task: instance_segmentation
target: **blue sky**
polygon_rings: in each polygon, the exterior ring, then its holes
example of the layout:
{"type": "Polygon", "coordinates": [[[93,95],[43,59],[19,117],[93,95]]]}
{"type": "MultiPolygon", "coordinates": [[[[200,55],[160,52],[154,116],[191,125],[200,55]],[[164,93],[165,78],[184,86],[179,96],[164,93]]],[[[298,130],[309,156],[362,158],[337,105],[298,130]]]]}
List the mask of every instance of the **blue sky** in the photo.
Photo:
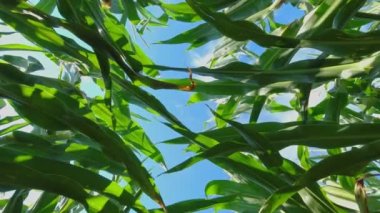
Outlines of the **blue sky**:
{"type": "MultiPolygon", "coordinates": [[[[228,175],[208,161],[203,161],[183,171],[157,177],[156,182],[167,204],[189,199],[205,197],[204,192],[205,185],[210,181],[216,179],[228,179],[228,175]]],[[[171,112],[193,131],[198,132],[204,130],[205,122],[212,116],[205,103],[201,103],[186,105],[191,92],[185,92],[170,90],[155,90],[148,89],[148,91],[154,94],[167,108],[171,112]]],[[[187,51],[188,44],[174,45],[168,45],[152,44],[147,46],[138,41],[141,45],[146,53],[158,64],[181,67],[190,67],[200,62],[195,61],[208,53],[211,49],[210,44],[191,52],[187,51]]],[[[150,27],[143,36],[144,40],[149,43],[154,43],[161,40],[165,40],[198,24],[187,24],[173,21],[169,21],[168,27],[150,27]]],[[[162,124],[159,123],[158,120],[137,107],[132,107],[132,109],[147,117],[152,118],[152,122],[138,121],[144,128],[146,132],[154,142],[158,142],[180,136],[162,124]]],[[[184,151],[185,146],[178,146],[158,144],[158,148],[161,150],[169,168],[185,160],[192,155],[184,151]]],[[[161,74],[162,77],[183,77],[187,78],[187,74],[171,72],[166,72],[161,74]]],[[[152,173],[159,174],[164,170],[155,168],[152,173]]],[[[209,105],[216,105],[210,102],[209,105]]],[[[207,210],[204,212],[209,212],[212,210],[207,210]]],[[[149,202],[154,205],[150,200],[149,202]]]]}

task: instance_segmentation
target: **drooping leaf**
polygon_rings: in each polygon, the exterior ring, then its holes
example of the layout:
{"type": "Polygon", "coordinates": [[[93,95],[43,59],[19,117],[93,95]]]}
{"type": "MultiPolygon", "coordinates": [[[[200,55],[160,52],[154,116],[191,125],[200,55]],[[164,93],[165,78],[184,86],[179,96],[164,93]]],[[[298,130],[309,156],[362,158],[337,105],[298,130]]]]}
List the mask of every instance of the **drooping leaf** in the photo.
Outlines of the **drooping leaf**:
{"type": "MultiPolygon", "coordinates": [[[[221,197],[210,199],[196,199],[179,202],[171,205],[167,206],[167,212],[171,213],[171,212],[175,213],[176,212],[192,212],[207,209],[212,207],[216,208],[218,205],[232,201],[235,197],[236,196],[224,196],[226,197],[221,197]]],[[[165,211],[154,209],[149,211],[149,212],[156,213],[161,213],[165,211]]]]}
{"type": "Polygon", "coordinates": [[[218,144],[204,151],[197,155],[192,157],[181,163],[166,171],[165,174],[170,173],[177,172],[189,167],[202,160],[207,159],[211,160],[209,159],[220,157],[227,157],[227,156],[239,151],[244,151],[249,150],[249,146],[248,146],[244,144],[240,144],[231,142],[229,143],[224,143],[218,144]]]}
{"type": "Polygon", "coordinates": [[[184,125],[173,115],[166,109],[164,105],[153,96],[140,88],[126,81],[115,75],[112,75],[112,79],[120,85],[124,90],[128,91],[142,104],[146,106],[148,106],[153,110],[158,112],[165,118],[169,121],[177,125],[182,126],[184,125]]]}
{"type": "Polygon", "coordinates": [[[238,183],[233,181],[227,180],[213,180],[206,185],[205,192],[208,196],[216,195],[220,195],[224,196],[229,195],[237,195],[237,197],[232,201],[226,204],[218,209],[229,209],[237,211],[246,212],[253,211],[258,211],[265,198],[271,194],[262,188],[258,185],[253,182],[245,183],[238,183]],[[256,193],[251,193],[254,191],[256,193]]]}
{"type": "MultiPolygon", "coordinates": [[[[374,65],[378,62],[380,56],[374,55],[373,57],[364,59],[358,62],[342,63],[335,61],[334,65],[330,65],[327,61],[327,66],[323,67],[308,67],[301,63],[296,64],[276,70],[264,70],[257,66],[253,66],[239,62],[232,63],[222,67],[211,69],[204,67],[192,68],[192,72],[204,76],[209,76],[223,80],[244,81],[245,85],[239,82],[245,89],[249,86],[253,88],[259,88],[278,83],[288,82],[290,81],[296,83],[316,83],[340,77],[345,79],[356,76],[364,75],[372,70],[374,65]]],[[[162,70],[176,70],[184,72],[186,68],[180,68],[161,66],[156,66],[162,70]]],[[[309,61],[315,63],[321,61],[309,61]]],[[[207,83],[211,84],[216,82],[215,81],[207,83]]],[[[290,88],[288,84],[286,88],[290,88]]],[[[203,86],[201,83],[199,86],[203,86]]]]}
{"type": "Polygon", "coordinates": [[[9,84],[0,84],[0,95],[4,96],[13,100],[17,106],[28,119],[47,129],[60,130],[74,129],[88,136],[101,145],[104,153],[110,158],[123,163],[126,167],[130,175],[136,179],[147,194],[151,196],[163,205],[162,200],[157,190],[154,185],[150,180],[150,176],[130,148],[126,146],[117,134],[106,128],[97,125],[92,121],[77,114],[80,109],[80,104],[74,99],[68,96],[63,93],[52,88],[46,87],[37,88],[20,84],[21,85],[9,84]]]}
{"type": "Polygon", "coordinates": [[[1,166],[0,171],[7,174],[7,176],[2,176],[0,179],[1,183],[17,187],[32,188],[44,190],[54,193],[60,194],[74,199],[81,203],[85,208],[95,212],[108,211],[114,211],[118,209],[118,207],[104,197],[102,198],[106,201],[103,206],[90,202],[86,199],[90,199],[90,195],[75,181],[62,176],[49,174],[45,174],[27,167],[13,163],[0,162],[1,166]]]}
{"type": "Polygon", "coordinates": [[[379,159],[380,157],[379,153],[376,151],[379,147],[379,142],[375,140],[375,142],[365,145],[361,148],[351,150],[341,154],[331,156],[326,158],[319,162],[304,174],[299,177],[291,187],[286,187],[279,190],[268,199],[260,211],[263,212],[272,212],[276,209],[292,196],[295,193],[299,190],[320,179],[332,175],[345,175],[354,176],[363,169],[364,166],[373,160],[379,159]]]}
{"type": "Polygon", "coordinates": [[[200,4],[193,0],[187,0],[187,2],[198,14],[201,17],[209,23],[213,25],[219,31],[226,36],[238,41],[251,40],[263,46],[294,47],[298,44],[298,41],[289,38],[279,37],[271,35],[266,34],[262,29],[258,27],[254,24],[246,21],[233,21],[226,15],[222,13],[217,13],[213,12],[204,6],[200,4]]]}
{"type": "Polygon", "coordinates": [[[47,159],[49,158],[41,158],[36,156],[28,155],[32,153],[27,153],[19,152],[11,147],[6,147],[0,150],[2,154],[1,161],[11,163],[13,159],[18,164],[43,173],[65,177],[65,178],[74,180],[83,187],[91,190],[96,191],[102,194],[110,197],[118,201],[121,205],[125,205],[134,207],[134,201],[133,196],[116,183],[109,180],[99,175],[88,170],[83,169],[79,167],[73,166],[67,163],[63,163],[47,159]]]}
{"type": "MultiPolygon", "coordinates": [[[[267,137],[275,149],[279,150],[292,145],[302,145],[327,149],[341,147],[347,147],[357,145],[367,144],[378,139],[380,135],[376,134],[377,124],[364,124],[342,125],[328,123],[322,124],[309,124],[303,125],[296,122],[284,123],[277,123],[267,122],[269,123],[249,124],[245,124],[245,128],[249,129],[254,129],[267,137]]],[[[243,140],[242,136],[231,127],[228,127],[199,133],[208,137],[213,138],[220,142],[235,141],[239,141],[243,140]]],[[[165,143],[178,144],[190,143],[186,138],[180,137],[174,139],[165,141],[165,143]]]]}
{"type": "MultiPolygon", "coordinates": [[[[9,24],[13,28],[24,35],[28,39],[32,42],[60,56],[63,54],[67,54],[74,58],[79,59],[89,65],[94,66],[93,60],[86,49],[80,46],[73,40],[61,35],[57,34],[55,30],[49,26],[56,23],[58,19],[40,19],[42,14],[37,14],[30,11],[29,13],[24,10],[25,7],[29,9],[32,7],[23,2],[15,7],[2,2],[1,4],[0,17],[3,21],[9,24]]],[[[24,50],[25,49],[39,52],[40,48],[33,48],[20,44],[14,44],[13,46],[5,45],[6,50],[7,49],[14,47],[24,50]]],[[[44,18],[50,17],[46,15],[44,18]]]]}
{"type": "Polygon", "coordinates": [[[245,126],[237,122],[230,120],[225,119],[218,114],[213,111],[212,111],[215,116],[225,121],[229,124],[244,138],[245,142],[253,148],[258,156],[263,162],[266,166],[270,167],[274,167],[279,166],[282,164],[282,160],[283,160],[281,156],[271,145],[268,139],[260,133],[259,132],[252,129],[248,130],[245,126]]]}
{"type": "MultiPolygon", "coordinates": [[[[131,145],[144,154],[159,163],[165,166],[164,158],[158,149],[149,138],[147,134],[143,130],[141,126],[140,126],[127,114],[129,106],[120,94],[116,93],[113,97],[115,102],[115,106],[113,106],[113,113],[116,120],[116,127],[115,131],[121,135],[125,142],[131,145]]],[[[102,100],[100,101],[96,100],[91,104],[91,108],[97,118],[104,120],[111,129],[112,126],[112,114],[105,105],[102,100]]]]}
{"type": "Polygon", "coordinates": [[[172,38],[162,41],[158,43],[165,44],[172,44],[187,43],[191,43],[190,49],[194,48],[199,47],[210,41],[220,38],[220,33],[214,28],[210,29],[210,25],[206,23],[205,24],[201,24],[198,26],[192,29],[186,31],[172,38]]]}
{"type": "Polygon", "coordinates": [[[9,63],[22,69],[26,71],[24,72],[32,72],[44,69],[44,68],[40,61],[39,61],[35,58],[31,56],[27,56],[29,57],[26,59],[22,57],[10,55],[4,55],[0,57],[0,59],[1,59],[8,62],[9,63]]]}

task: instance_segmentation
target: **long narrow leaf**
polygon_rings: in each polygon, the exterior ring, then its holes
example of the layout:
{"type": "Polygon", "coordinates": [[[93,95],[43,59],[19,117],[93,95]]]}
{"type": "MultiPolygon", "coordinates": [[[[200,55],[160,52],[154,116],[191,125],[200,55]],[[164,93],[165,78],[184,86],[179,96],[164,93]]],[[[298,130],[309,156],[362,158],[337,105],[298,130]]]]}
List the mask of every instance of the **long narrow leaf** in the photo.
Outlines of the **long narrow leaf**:
{"type": "Polygon", "coordinates": [[[24,153],[12,149],[6,148],[0,149],[1,156],[0,160],[3,162],[12,163],[12,161],[16,161],[15,164],[22,165],[42,173],[60,176],[70,179],[74,180],[84,188],[93,190],[105,195],[109,196],[117,200],[121,204],[133,207],[134,203],[133,195],[130,194],[116,183],[109,180],[97,174],[81,168],[65,163],[58,162],[47,158],[42,158],[24,153]]]}
{"type": "Polygon", "coordinates": [[[312,183],[330,175],[354,175],[358,172],[367,164],[373,160],[379,159],[380,157],[378,150],[380,149],[380,143],[377,141],[357,149],[353,149],[350,151],[340,154],[331,156],[321,161],[314,166],[304,174],[296,181],[292,187],[284,188],[278,191],[269,198],[264,205],[261,210],[261,212],[272,212],[276,209],[288,199],[295,193],[299,190],[307,186],[312,183]]]}
{"type": "Polygon", "coordinates": [[[272,46],[285,47],[295,47],[298,43],[298,41],[293,39],[280,37],[275,36],[266,34],[265,32],[254,24],[246,21],[233,21],[226,15],[222,13],[217,13],[213,12],[204,6],[200,4],[193,0],[187,0],[187,2],[198,14],[201,17],[218,29],[222,33],[228,37],[232,38],[238,41],[251,40],[263,46],[267,46],[268,47],[272,46]]]}
{"type": "Polygon", "coordinates": [[[241,151],[249,150],[249,146],[247,146],[243,144],[239,144],[231,142],[232,143],[222,143],[214,146],[193,157],[192,157],[181,163],[177,165],[165,172],[166,174],[169,173],[177,172],[189,167],[202,160],[206,159],[210,159],[220,157],[227,157],[227,156],[236,152],[241,151]]]}
{"type": "Polygon", "coordinates": [[[129,172],[130,175],[136,179],[147,194],[163,205],[162,199],[155,186],[150,180],[150,176],[141,163],[129,147],[125,145],[118,135],[110,130],[97,125],[92,121],[75,113],[74,108],[72,109],[67,108],[67,104],[70,103],[74,104],[75,100],[71,99],[58,91],[50,88],[46,88],[43,90],[24,85],[2,84],[0,87],[0,94],[9,98],[16,102],[23,111],[26,116],[34,122],[48,129],[52,128],[52,127],[60,129],[74,129],[88,136],[100,144],[105,154],[110,157],[110,158],[123,163],[129,172]]]}
{"type": "Polygon", "coordinates": [[[271,145],[271,144],[267,138],[258,132],[253,129],[249,130],[245,128],[245,126],[237,122],[225,119],[213,111],[211,112],[217,117],[225,121],[229,124],[243,137],[247,144],[251,146],[256,152],[258,156],[263,162],[266,166],[270,167],[274,167],[279,166],[282,164],[282,160],[283,160],[281,156],[271,145]]]}

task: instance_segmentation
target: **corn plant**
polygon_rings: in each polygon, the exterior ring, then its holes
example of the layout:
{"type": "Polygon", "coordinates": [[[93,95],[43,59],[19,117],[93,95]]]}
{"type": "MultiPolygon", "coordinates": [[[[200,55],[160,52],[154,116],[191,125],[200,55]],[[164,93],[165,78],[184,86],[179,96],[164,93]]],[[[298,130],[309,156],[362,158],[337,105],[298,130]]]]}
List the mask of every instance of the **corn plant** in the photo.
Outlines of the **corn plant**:
{"type": "Polygon", "coordinates": [[[38,57],[24,57],[9,53],[0,55],[0,108],[12,108],[16,112],[13,116],[0,115],[0,188],[1,192],[14,191],[9,199],[0,200],[0,208],[5,212],[193,212],[204,209],[227,210],[238,212],[374,212],[379,208],[378,179],[380,152],[380,107],[378,97],[379,88],[380,40],[380,2],[372,0],[250,0],[188,0],[177,3],[168,3],[162,0],[115,0],[109,1],[87,0],[53,0],[25,1],[0,0],[0,24],[13,30],[0,33],[4,37],[15,34],[23,36],[29,43],[0,43],[0,51],[28,51],[44,56],[57,65],[58,78],[49,78],[33,73],[44,68],[38,57]],[[165,167],[164,157],[134,116],[130,104],[137,105],[163,118],[167,126],[182,136],[163,142],[174,146],[180,144],[187,146],[186,151],[193,152],[192,157],[165,171],[163,176],[183,170],[203,160],[208,160],[229,174],[230,180],[213,180],[204,188],[207,199],[186,200],[168,205],[140,156],[144,156],[165,167]],[[163,45],[188,43],[189,50],[212,44],[213,48],[212,56],[205,67],[172,67],[150,59],[131,35],[142,34],[150,27],[170,26],[172,21],[194,23],[194,27],[159,43],[163,45]],[[192,93],[188,103],[215,102],[218,106],[209,109],[213,120],[211,127],[201,132],[194,132],[166,108],[162,102],[144,88],[177,90],[192,93]],[[83,91],[84,78],[90,78],[102,91],[102,96],[91,97],[83,91]],[[287,23],[275,16],[283,7],[298,11],[303,15],[287,23]],[[185,72],[190,77],[182,79],[157,78],[158,74],[166,71],[185,72]],[[24,200],[35,190],[41,190],[39,196],[32,206],[24,206],[24,200]],[[144,203],[141,198],[143,194],[155,201],[160,208],[155,208],[144,203]],[[159,17],[150,11],[152,5],[162,11],[159,17]],[[290,112],[294,115],[288,120],[280,116],[290,112]],[[269,121],[264,118],[266,113],[277,119],[269,121]],[[199,76],[212,77],[212,81],[204,81],[199,76]]]}

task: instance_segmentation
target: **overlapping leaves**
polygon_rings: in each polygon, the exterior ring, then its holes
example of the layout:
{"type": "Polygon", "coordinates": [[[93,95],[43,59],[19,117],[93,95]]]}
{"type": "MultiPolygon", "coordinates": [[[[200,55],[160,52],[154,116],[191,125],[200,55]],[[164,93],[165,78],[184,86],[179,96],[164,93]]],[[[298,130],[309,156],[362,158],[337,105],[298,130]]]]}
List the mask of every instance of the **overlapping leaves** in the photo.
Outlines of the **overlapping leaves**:
{"type": "MultiPolygon", "coordinates": [[[[104,97],[88,98],[76,86],[63,81],[26,74],[20,71],[31,72],[44,68],[36,59],[4,55],[0,64],[0,83],[1,107],[13,107],[18,115],[0,118],[1,147],[0,168],[5,175],[1,177],[0,184],[4,191],[17,190],[2,210],[12,212],[27,208],[22,203],[31,188],[45,190],[31,211],[56,208],[59,202],[66,201],[61,210],[84,208],[92,212],[149,211],[138,202],[142,191],[158,202],[163,209],[153,209],[152,212],[183,212],[209,208],[234,210],[240,212],[274,212],[279,208],[286,212],[344,212],[354,209],[367,209],[363,201],[357,206],[353,198],[354,178],[360,178],[369,172],[378,171],[379,148],[378,119],[379,110],[378,91],[379,44],[378,3],[374,1],[355,0],[291,1],[292,6],[285,1],[247,1],[243,0],[225,1],[188,0],[175,4],[158,1],[98,1],[40,0],[35,6],[19,1],[1,0],[0,17],[3,22],[24,36],[36,46],[17,44],[1,44],[0,50],[25,50],[42,52],[54,60],[78,65],[81,74],[96,78],[97,85],[105,91],[104,97]],[[195,93],[189,102],[193,103],[209,100],[219,99],[214,117],[216,122],[215,129],[197,133],[192,132],[155,97],[139,87],[140,83],[155,89],[169,89],[192,90],[187,79],[155,79],[158,70],[188,71],[184,68],[177,68],[154,64],[134,41],[125,27],[126,22],[131,22],[142,35],[148,27],[168,25],[169,21],[199,22],[198,26],[160,43],[165,44],[190,43],[190,49],[199,47],[217,39],[213,57],[208,65],[191,69],[194,74],[215,78],[210,82],[195,80],[195,93]],[[184,136],[165,142],[169,144],[189,144],[187,150],[195,152],[194,156],[170,169],[164,175],[185,169],[202,160],[208,160],[230,173],[232,179],[211,181],[206,188],[206,195],[218,197],[185,201],[165,207],[152,179],[134,152],[139,152],[165,166],[164,158],[137,123],[130,116],[129,103],[137,104],[161,116],[167,121],[166,125],[184,136]],[[273,113],[294,112],[299,116],[289,123],[262,123],[262,115],[266,111],[273,113]],[[303,16],[285,25],[275,15],[284,5],[303,11],[303,16]],[[298,161],[283,155],[281,150],[298,145],[298,161]],[[31,124],[39,126],[42,132],[29,133],[16,131],[31,124]],[[75,40],[58,31],[62,27],[75,35],[75,40]],[[148,7],[153,5],[161,9],[161,15],[153,14],[148,7]],[[320,179],[340,186],[334,188],[319,183],[320,179]],[[252,42],[266,48],[262,51],[249,47],[252,42]],[[234,120],[240,116],[250,122],[245,125],[234,120]],[[326,95],[313,102],[317,90],[326,95]],[[309,55],[302,60],[297,57],[309,49],[309,55]],[[52,15],[56,7],[63,18],[52,15]],[[348,201],[351,206],[342,206],[342,200],[348,201]],[[90,48],[83,46],[79,39],[88,44],[90,48]],[[111,181],[107,174],[112,174],[115,178],[111,181]],[[290,96],[291,100],[284,101],[284,96],[290,96]],[[66,200],[61,195],[74,200],[66,200]]],[[[362,201],[367,194],[361,193],[362,201]]]]}

